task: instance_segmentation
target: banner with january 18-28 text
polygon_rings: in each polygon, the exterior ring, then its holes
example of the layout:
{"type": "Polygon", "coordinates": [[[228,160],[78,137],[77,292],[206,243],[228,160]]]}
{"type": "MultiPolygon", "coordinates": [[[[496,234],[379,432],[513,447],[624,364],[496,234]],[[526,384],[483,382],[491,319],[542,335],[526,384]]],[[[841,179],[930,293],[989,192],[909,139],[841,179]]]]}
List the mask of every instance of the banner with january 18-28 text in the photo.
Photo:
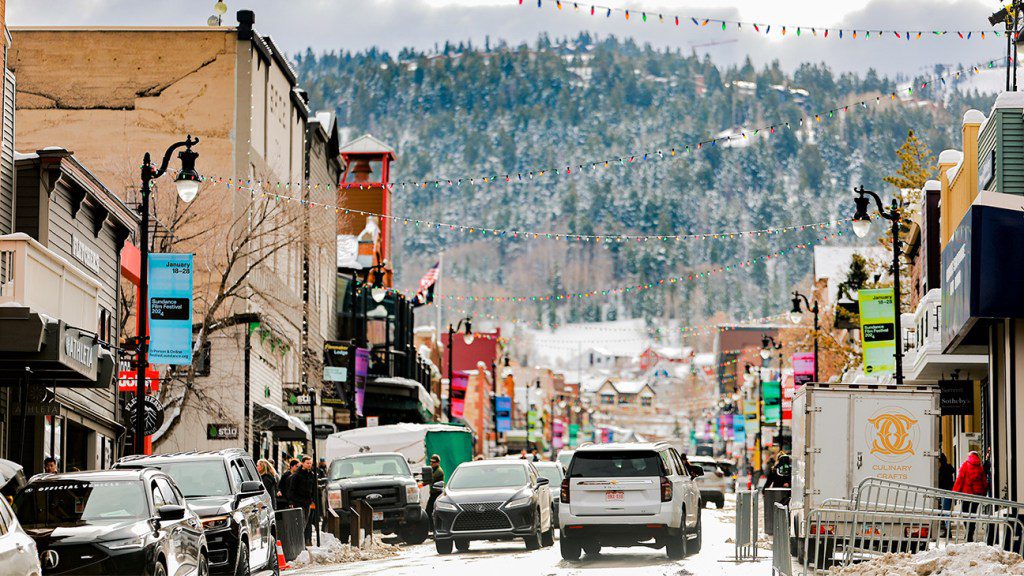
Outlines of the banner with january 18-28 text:
{"type": "Polygon", "coordinates": [[[188,365],[192,364],[192,308],[193,286],[193,254],[156,253],[148,255],[149,315],[149,362],[153,364],[188,365]]]}
{"type": "Polygon", "coordinates": [[[895,363],[894,293],[892,288],[859,290],[859,308],[861,328],[864,370],[867,375],[894,373],[895,363]]]}

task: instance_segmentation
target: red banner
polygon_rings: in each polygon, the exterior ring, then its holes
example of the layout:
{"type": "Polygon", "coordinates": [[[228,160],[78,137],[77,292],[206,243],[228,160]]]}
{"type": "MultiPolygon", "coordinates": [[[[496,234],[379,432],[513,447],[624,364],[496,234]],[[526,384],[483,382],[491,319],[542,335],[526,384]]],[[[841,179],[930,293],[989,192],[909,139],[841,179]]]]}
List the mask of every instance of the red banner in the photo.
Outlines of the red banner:
{"type": "MultiPolygon", "coordinates": [[[[137,370],[127,370],[118,372],[118,391],[134,393],[137,389],[137,370]]],[[[146,381],[147,393],[151,393],[159,390],[159,373],[156,369],[146,368],[146,381]]]]}
{"type": "Polygon", "coordinates": [[[464,416],[465,404],[465,399],[468,387],[468,375],[461,373],[453,374],[451,385],[451,413],[453,418],[461,418],[464,416]]]}

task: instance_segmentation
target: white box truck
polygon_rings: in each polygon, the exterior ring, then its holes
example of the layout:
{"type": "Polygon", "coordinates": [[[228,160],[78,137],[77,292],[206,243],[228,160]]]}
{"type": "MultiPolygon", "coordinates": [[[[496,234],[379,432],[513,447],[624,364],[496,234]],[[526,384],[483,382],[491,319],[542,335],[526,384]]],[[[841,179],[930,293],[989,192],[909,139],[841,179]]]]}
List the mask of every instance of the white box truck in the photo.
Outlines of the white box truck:
{"type": "Polygon", "coordinates": [[[797,541],[806,535],[807,517],[811,510],[824,507],[829,499],[850,499],[854,489],[866,478],[878,478],[932,487],[937,483],[940,419],[939,390],[936,386],[812,383],[798,389],[793,400],[791,532],[797,550],[797,541]]]}

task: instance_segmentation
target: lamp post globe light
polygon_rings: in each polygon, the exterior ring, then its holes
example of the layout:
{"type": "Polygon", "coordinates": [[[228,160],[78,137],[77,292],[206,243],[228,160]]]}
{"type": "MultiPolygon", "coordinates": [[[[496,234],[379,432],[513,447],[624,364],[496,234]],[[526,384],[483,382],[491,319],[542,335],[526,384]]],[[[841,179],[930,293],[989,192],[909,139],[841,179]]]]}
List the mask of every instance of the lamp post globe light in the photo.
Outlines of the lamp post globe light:
{"type": "MultiPolygon", "coordinates": [[[[762,347],[760,351],[760,355],[763,360],[768,360],[774,350],[779,350],[783,347],[781,342],[777,343],[772,335],[762,334],[762,347]]],[[[782,367],[780,363],[780,371],[782,367]]]]}
{"type": "Polygon", "coordinates": [[[816,300],[811,303],[806,296],[794,290],[792,301],[792,308],[790,312],[790,319],[795,324],[799,324],[802,318],[802,307],[812,313],[813,317],[814,343],[814,381],[819,382],[818,362],[819,348],[819,308],[816,300]]]}
{"type": "Polygon", "coordinates": [[[458,325],[449,324],[448,329],[448,403],[446,409],[447,420],[452,421],[453,389],[453,360],[454,338],[455,333],[464,330],[463,335],[463,341],[468,346],[474,341],[474,337],[471,326],[472,318],[469,316],[459,320],[458,325]]]}
{"type": "Polygon", "coordinates": [[[873,199],[879,215],[890,222],[890,228],[893,256],[890,268],[893,277],[894,291],[893,301],[894,311],[894,329],[895,349],[894,354],[895,366],[894,377],[896,384],[903,384],[902,359],[903,359],[901,325],[901,294],[900,271],[901,242],[899,237],[901,222],[901,216],[897,199],[893,198],[888,212],[884,209],[879,195],[861,186],[853,191],[858,195],[854,198],[855,206],[855,212],[852,223],[854,232],[857,236],[862,238],[869,232],[871,219],[868,209],[871,199],[873,199]]]}
{"type": "Polygon", "coordinates": [[[152,182],[166,173],[173,152],[178,149],[184,147],[177,155],[182,165],[174,180],[178,195],[184,203],[192,201],[198,195],[200,178],[194,167],[199,154],[191,149],[199,140],[188,135],[186,140],[173,144],[166,150],[159,168],[153,165],[149,152],[145,153],[141,170],[141,201],[139,209],[141,213],[138,319],[138,344],[136,360],[137,379],[136,388],[137,399],[134,417],[134,450],[136,454],[143,454],[145,442],[145,411],[146,381],[145,376],[148,365],[148,331],[149,327],[148,304],[148,271],[150,208],[150,197],[152,193],[152,182]]]}

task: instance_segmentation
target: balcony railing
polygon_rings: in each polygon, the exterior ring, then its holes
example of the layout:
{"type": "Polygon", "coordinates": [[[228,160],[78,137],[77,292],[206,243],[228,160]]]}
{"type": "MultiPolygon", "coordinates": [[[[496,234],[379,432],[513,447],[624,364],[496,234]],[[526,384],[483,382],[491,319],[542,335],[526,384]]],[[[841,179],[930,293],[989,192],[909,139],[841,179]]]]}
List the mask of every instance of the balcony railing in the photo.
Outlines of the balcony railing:
{"type": "Polygon", "coordinates": [[[21,305],[83,330],[96,330],[98,325],[99,301],[101,285],[79,269],[26,234],[18,233],[9,235],[0,235],[0,305],[21,305]]]}
{"type": "Polygon", "coordinates": [[[905,356],[904,361],[906,379],[912,381],[935,381],[949,377],[954,370],[966,371],[963,375],[967,377],[987,364],[987,356],[968,354],[943,354],[941,290],[936,288],[928,291],[913,314],[903,314],[903,339],[905,356]]]}

